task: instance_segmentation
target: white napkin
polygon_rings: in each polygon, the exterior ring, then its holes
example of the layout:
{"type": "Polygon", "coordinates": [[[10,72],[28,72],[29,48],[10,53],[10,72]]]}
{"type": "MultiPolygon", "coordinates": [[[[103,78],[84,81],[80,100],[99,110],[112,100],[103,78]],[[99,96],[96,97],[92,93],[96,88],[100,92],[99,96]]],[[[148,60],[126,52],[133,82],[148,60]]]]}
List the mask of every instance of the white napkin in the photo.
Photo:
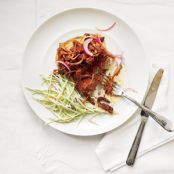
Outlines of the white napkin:
{"type": "MultiPolygon", "coordinates": [[[[113,171],[125,165],[126,163],[125,162],[137,131],[140,123],[140,115],[137,115],[137,116],[127,123],[115,130],[106,134],[99,144],[96,149],[96,153],[105,171],[113,171]]],[[[172,139],[174,135],[173,133],[169,133],[161,128],[154,120],[149,117],[148,121],[146,125],[142,139],[137,156],[138,158],[148,152],[156,148],[172,139]]],[[[168,104],[167,97],[169,78],[169,65],[165,63],[154,63],[151,65],[150,76],[149,81],[151,81],[159,68],[163,68],[164,72],[155,103],[154,104],[153,110],[154,110],[169,118],[170,113],[168,104]]]]}

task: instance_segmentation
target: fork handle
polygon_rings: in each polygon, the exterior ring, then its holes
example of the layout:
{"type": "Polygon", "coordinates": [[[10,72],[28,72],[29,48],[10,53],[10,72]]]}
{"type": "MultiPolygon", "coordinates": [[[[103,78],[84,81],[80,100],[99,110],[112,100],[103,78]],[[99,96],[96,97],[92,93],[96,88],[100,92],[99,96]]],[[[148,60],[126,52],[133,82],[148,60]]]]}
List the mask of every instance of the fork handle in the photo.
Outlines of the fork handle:
{"type": "Polygon", "coordinates": [[[134,164],[136,157],[138,151],[142,136],[146,122],[146,120],[142,118],[144,117],[142,116],[140,125],[139,126],[138,130],[133,143],[127,158],[126,163],[128,166],[132,166],[134,164]]]}
{"type": "Polygon", "coordinates": [[[156,122],[166,130],[169,132],[170,132],[174,131],[174,124],[169,120],[163,116],[162,116],[148,108],[138,102],[134,99],[126,95],[123,95],[125,98],[131,101],[139,107],[145,112],[151,116],[156,122]]]}

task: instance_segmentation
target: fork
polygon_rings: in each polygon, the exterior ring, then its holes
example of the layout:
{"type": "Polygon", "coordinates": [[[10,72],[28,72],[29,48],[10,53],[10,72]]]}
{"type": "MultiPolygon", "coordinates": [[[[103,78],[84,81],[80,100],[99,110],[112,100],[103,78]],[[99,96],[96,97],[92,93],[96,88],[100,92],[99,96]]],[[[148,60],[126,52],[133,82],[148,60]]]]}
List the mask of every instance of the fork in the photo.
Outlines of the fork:
{"type": "MultiPolygon", "coordinates": [[[[114,93],[115,93],[114,95],[119,97],[123,97],[127,99],[132,102],[140,108],[145,112],[151,116],[155,121],[167,131],[170,132],[174,131],[174,124],[169,120],[163,116],[162,116],[157,113],[146,107],[142,104],[137,101],[131,97],[127,95],[125,91],[115,82],[113,84],[114,93]]],[[[109,78],[106,76],[104,76],[104,80],[106,83],[109,78]]]]}

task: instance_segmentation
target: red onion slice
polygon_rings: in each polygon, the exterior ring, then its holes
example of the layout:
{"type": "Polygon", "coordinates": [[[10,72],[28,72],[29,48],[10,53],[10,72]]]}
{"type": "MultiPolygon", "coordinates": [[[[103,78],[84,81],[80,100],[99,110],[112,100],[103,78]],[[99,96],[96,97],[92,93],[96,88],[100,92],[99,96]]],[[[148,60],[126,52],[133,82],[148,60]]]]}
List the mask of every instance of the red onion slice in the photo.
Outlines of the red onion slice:
{"type": "Polygon", "coordinates": [[[83,48],[85,53],[90,56],[93,56],[93,53],[91,52],[90,51],[88,48],[89,43],[93,40],[92,38],[88,38],[84,41],[83,46],[83,48]]]}
{"type": "Polygon", "coordinates": [[[73,66],[74,65],[78,65],[82,63],[83,61],[83,59],[80,60],[80,61],[72,63],[68,63],[68,64],[73,66]]]}
{"type": "Polygon", "coordinates": [[[100,44],[102,45],[102,43],[100,38],[97,34],[96,39],[96,41],[100,44]]]}
{"type": "Polygon", "coordinates": [[[70,70],[69,66],[64,62],[59,60],[55,62],[59,63],[63,65],[70,71],[70,70]]]}
{"type": "Polygon", "coordinates": [[[99,31],[108,31],[112,29],[116,24],[116,23],[115,21],[112,25],[107,28],[103,29],[101,29],[97,27],[95,28],[99,31]]]}
{"type": "Polygon", "coordinates": [[[104,46],[104,50],[107,55],[114,59],[116,58],[116,55],[111,52],[106,48],[104,46]]]}

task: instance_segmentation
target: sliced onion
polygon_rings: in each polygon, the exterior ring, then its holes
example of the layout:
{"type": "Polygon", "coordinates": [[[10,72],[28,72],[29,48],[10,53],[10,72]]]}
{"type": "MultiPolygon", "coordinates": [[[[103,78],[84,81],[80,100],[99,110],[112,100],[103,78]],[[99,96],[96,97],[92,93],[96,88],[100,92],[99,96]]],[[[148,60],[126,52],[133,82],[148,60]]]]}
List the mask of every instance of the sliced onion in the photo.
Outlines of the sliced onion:
{"type": "Polygon", "coordinates": [[[121,56],[123,55],[118,55],[114,54],[108,50],[108,49],[103,46],[101,41],[100,36],[99,38],[97,35],[96,40],[102,47],[106,54],[110,56],[112,58],[116,58],[117,60],[118,65],[119,63],[123,63],[122,62],[121,56]]]}
{"type": "Polygon", "coordinates": [[[88,37],[87,35],[84,39],[84,41],[88,39],[94,39],[94,37],[90,35],[88,37]]]}
{"type": "Polygon", "coordinates": [[[83,48],[86,54],[90,56],[93,56],[93,53],[91,52],[90,51],[88,48],[89,43],[93,40],[92,38],[88,38],[84,41],[83,46],[83,48]]]}
{"type": "Polygon", "coordinates": [[[101,29],[97,27],[95,28],[99,31],[108,31],[112,29],[116,24],[116,23],[115,21],[112,25],[107,28],[103,29],[101,29]]]}
{"type": "Polygon", "coordinates": [[[72,63],[67,63],[70,65],[78,65],[82,63],[83,59],[80,60],[80,61],[72,63]]]}
{"type": "Polygon", "coordinates": [[[112,58],[116,58],[116,55],[115,55],[106,48],[104,46],[104,50],[106,54],[112,58]]]}
{"type": "Polygon", "coordinates": [[[118,64],[123,64],[124,66],[125,62],[124,57],[123,58],[123,53],[119,54],[114,54],[107,49],[105,47],[104,50],[108,56],[109,55],[111,58],[115,58],[118,64]]]}
{"type": "Polygon", "coordinates": [[[100,44],[102,45],[102,43],[100,38],[97,34],[96,39],[96,41],[100,44]]]}
{"type": "Polygon", "coordinates": [[[70,69],[68,65],[64,62],[59,60],[56,61],[56,62],[61,64],[64,65],[70,72],[70,69]]]}
{"type": "Polygon", "coordinates": [[[74,60],[80,56],[80,54],[78,54],[74,57],[70,59],[73,60],[74,60]]]}

